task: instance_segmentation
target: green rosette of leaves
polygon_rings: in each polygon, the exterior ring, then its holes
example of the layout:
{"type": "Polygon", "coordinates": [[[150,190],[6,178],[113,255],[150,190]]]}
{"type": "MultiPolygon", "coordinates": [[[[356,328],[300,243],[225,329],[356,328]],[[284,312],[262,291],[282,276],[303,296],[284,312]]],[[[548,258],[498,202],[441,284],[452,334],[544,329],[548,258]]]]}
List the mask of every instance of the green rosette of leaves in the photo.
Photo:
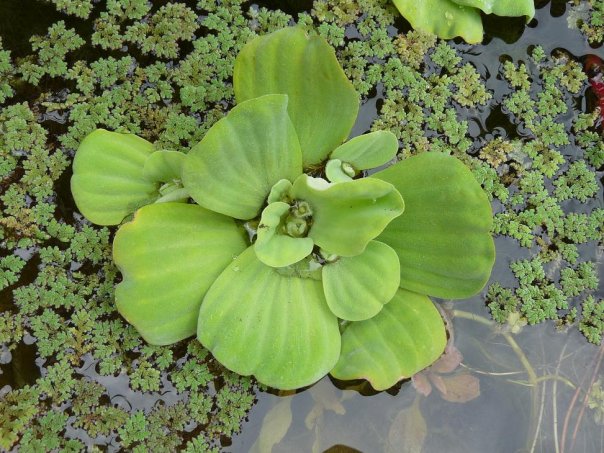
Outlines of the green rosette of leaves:
{"type": "Polygon", "coordinates": [[[448,39],[459,36],[469,43],[481,43],[483,36],[483,26],[481,16],[481,12],[498,16],[513,17],[525,16],[529,22],[535,15],[534,0],[424,0],[420,1],[414,0],[392,0],[403,17],[407,19],[415,29],[434,34],[443,39],[448,39]]]}
{"type": "Polygon", "coordinates": [[[450,156],[426,153],[402,161],[366,179],[362,171],[383,165],[395,159],[399,141],[390,132],[374,132],[346,140],[356,119],[360,100],[326,41],[299,28],[288,28],[249,41],[236,60],[233,81],[238,104],[186,154],[166,150],[154,151],[151,144],[135,136],[102,131],[93,132],[83,142],[75,156],[72,192],[80,211],[93,223],[121,224],[114,239],[114,259],[124,278],[116,289],[116,307],[150,344],[167,345],[193,335],[226,367],[242,375],[253,375],[262,383],[282,390],[308,386],[328,373],[339,379],[367,378],[377,390],[384,389],[432,364],[444,351],[446,335],[443,319],[429,297],[464,298],[477,293],[487,281],[494,261],[490,205],[480,186],[461,162],[450,156]]]}

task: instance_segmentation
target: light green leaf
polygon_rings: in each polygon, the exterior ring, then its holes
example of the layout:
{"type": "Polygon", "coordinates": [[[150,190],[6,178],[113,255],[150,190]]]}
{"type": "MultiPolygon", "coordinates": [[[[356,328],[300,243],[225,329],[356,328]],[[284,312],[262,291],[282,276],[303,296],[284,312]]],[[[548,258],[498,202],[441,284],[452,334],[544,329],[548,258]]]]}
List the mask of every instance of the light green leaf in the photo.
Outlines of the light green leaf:
{"type": "Polygon", "coordinates": [[[398,254],[401,264],[401,287],[421,293],[443,298],[464,298],[474,295],[485,285],[490,275],[495,256],[494,242],[490,233],[492,222],[491,206],[486,195],[467,167],[456,158],[438,153],[423,153],[404,160],[372,176],[391,183],[399,190],[405,201],[405,213],[390,223],[378,239],[392,247],[398,254]]]}
{"type": "Polygon", "coordinates": [[[268,95],[243,102],[232,109],[227,116],[213,125],[201,142],[192,148],[185,161],[182,174],[183,184],[195,201],[205,208],[239,219],[251,219],[258,215],[273,185],[282,179],[294,180],[303,171],[300,148],[293,126],[287,114],[287,95],[268,95]]]}
{"type": "Polygon", "coordinates": [[[494,14],[498,16],[512,17],[525,16],[527,17],[527,21],[531,20],[535,14],[534,0],[451,0],[456,4],[480,9],[487,14],[494,14]]]}
{"type": "Polygon", "coordinates": [[[438,311],[430,299],[426,296],[399,289],[392,300],[374,318],[349,324],[342,336],[342,350],[339,361],[331,372],[332,376],[340,380],[367,379],[376,390],[388,389],[402,379],[410,377],[437,360],[444,350],[446,343],[446,336],[444,323],[438,311]]]}
{"type": "Polygon", "coordinates": [[[313,212],[313,223],[308,234],[318,246],[332,253],[342,256],[354,256],[363,252],[368,242],[380,234],[389,222],[401,214],[404,209],[403,199],[393,185],[381,182],[376,185],[377,180],[368,178],[333,184],[321,179],[302,175],[294,182],[291,197],[309,202],[313,212]]]}
{"type": "Polygon", "coordinates": [[[312,239],[305,237],[293,237],[286,235],[280,230],[282,229],[290,210],[290,206],[286,203],[282,202],[276,202],[270,204],[263,210],[261,220],[258,228],[256,241],[254,247],[258,259],[268,266],[277,267],[284,267],[296,263],[311,254],[314,245],[312,239]]]}
{"type": "Polygon", "coordinates": [[[331,159],[339,159],[344,162],[351,164],[357,172],[361,170],[369,169],[378,167],[387,163],[396,156],[398,149],[398,140],[394,134],[388,131],[377,131],[355,137],[341,145],[332,152],[331,159]]]}
{"type": "Polygon", "coordinates": [[[483,38],[483,28],[479,9],[458,5],[452,0],[392,0],[404,18],[408,20],[415,29],[434,34],[444,39],[449,39],[460,35],[467,43],[480,43],[483,38]]]}
{"type": "MultiPolygon", "coordinates": [[[[325,174],[329,181],[333,183],[352,181],[351,175],[347,174],[343,165],[348,165],[337,159],[330,159],[327,163],[325,167],[325,174]]],[[[356,174],[352,167],[348,166],[346,169],[351,170],[352,177],[356,174]]]]}
{"type": "Polygon", "coordinates": [[[251,246],[235,260],[219,277],[208,292],[201,307],[198,325],[198,337],[202,344],[209,349],[217,360],[231,370],[241,375],[254,375],[262,384],[281,389],[294,389],[312,384],[329,372],[338,359],[340,351],[340,336],[337,318],[331,313],[325,301],[320,281],[283,275],[275,269],[259,262],[251,246]]]}
{"type": "Polygon", "coordinates": [[[137,211],[133,220],[120,228],[115,237],[113,249],[114,261],[122,273],[123,280],[116,288],[115,297],[118,310],[140,333],[147,342],[157,345],[167,345],[195,334],[200,304],[207,290],[226,266],[232,262],[234,257],[245,249],[246,243],[232,219],[204,209],[196,205],[177,203],[162,203],[147,206],[137,211]]]}
{"type": "Polygon", "coordinates": [[[127,216],[143,205],[151,203],[158,197],[157,184],[146,179],[143,174],[144,163],[154,150],[152,144],[136,135],[111,132],[98,128],[84,139],[77,150],[73,164],[73,175],[71,179],[71,190],[76,204],[81,213],[91,222],[101,225],[117,225],[127,216]]]}
{"type": "Polygon", "coordinates": [[[359,96],[337,61],[334,51],[321,36],[309,36],[300,28],[286,28],[267,35],[255,38],[244,47],[236,59],[234,70],[234,88],[237,101],[240,102],[266,94],[286,94],[290,97],[288,111],[296,130],[300,142],[305,167],[320,163],[339,145],[347,138],[357,117],[359,105],[359,96]]]}
{"type": "Polygon", "coordinates": [[[362,254],[351,257],[343,257],[332,263],[325,264],[322,271],[323,285],[326,300],[332,312],[339,318],[350,321],[360,321],[371,318],[380,312],[384,305],[390,301],[398,289],[400,280],[400,264],[396,252],[390,247],[378,241],[370,241],[362,254]]]}
{"type": "Polygon", "coordinates": [[[289,180],[283,179],[279,181],[272,187],[267,199],[267,203],[270,204],[276,202],[282,202],[289,203],[293,200],[290,199],[290,192],[292,187],[292,183],[289,180]]]}
{"type": "Polygon", "coordinates": [[[149,156],[144,165],[143,173],[146,178],[153,182],[162,182],[166,183],[181,179],[181,171],[185,158],[185,154],[181,152],[166,150],[158,150],[149,156]]]}
{"type": "MultiPolygon", "coordinates": [[[[155,203],[176,202],[184,202],[188,201],[189,197],[188,191],[184,188],[175,186],[171,186],[169,191],[165,192],[162,196],[155,201],[155,203]]],[[[160,188],[160,193],[162,192],[160,188]]]]}

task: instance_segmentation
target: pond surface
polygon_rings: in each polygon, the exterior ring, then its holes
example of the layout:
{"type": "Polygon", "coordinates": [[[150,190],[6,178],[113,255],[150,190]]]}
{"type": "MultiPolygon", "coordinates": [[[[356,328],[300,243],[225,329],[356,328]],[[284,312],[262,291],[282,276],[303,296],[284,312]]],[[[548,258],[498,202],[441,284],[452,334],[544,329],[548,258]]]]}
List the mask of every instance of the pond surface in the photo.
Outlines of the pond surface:
{"type": "MultiPolygon", "coordinates": [[[[484,293],[469,300],[446,303],[450,310],[460,312],[452,320],[456,346],[463,356],[463,364],[453,373],[433,376],[431,394],[423,396],[409,380],[386,392],[376,393],[366,384],[349,385],[326,377],[312,388],[295,395],[282,396],[261,392],[257,394],[258,400],[240,434],[233,439],[232,451],[247,452],[251,445],[271,445],[282,437],[272,452],[308,451],[467,452],[554,452],[604,452],[604,425],[594,422],[594,414],[584,407],[585,390],[604,377],[603,346],[589,345],[578,331],[561,332],[551,323],[524,327],[521,332],[512,336],[498,325],[491,323],[484,293]],[[451,379],[448,397],[437,389],[438,382],[447,390],[443,377],[451,379]]],[[[470,46],[462,42],[455,46],[467,61],[472,62],[486,81],[486,87],[494,93],[493,103],[501,103],[504,85],[499,75],[502,59],[509,58],[515,61],[529,61],[529,49],[539,44],[549,54],[562,50],[582,62],[591,53],[604,58],[604,49],[591,47],[578,30],[568,28],[568,9],[565,1],[544,4],[528,26],[516,19],[490,19],[486,24],[486,44],[470,46]]],[[[473,111],[465,118],[476,125],[476,138],[486,138],[495,132],[502,136],[517,136],[518,132],[495,108],[488,108],[477,117],[473,111]]],[[[513,280],[508,265],[526,254],[514,242],[497,238],[497,261],[489,283],[513,280]]],[[[375,105],[382,102],[379,95],[366,101],[356,129],[361,134],[376,117],[375,105]]],[[[601,246],[584,248],[583,257],[597,260],[600,278],[604,277],[601,246]]],[[[580,105],[573,106],[570,117],[589,108],[585,97],[580,105]]],[[[601,188],[592,203],[594,207],[603,207],[601,188]]],[[[581,157],[570,148],[564,153],[573,158],[581,157]]],[[[602,282],[595,294],[600,299],[604,294],[602,282]]]]}
{"type": "MultiPolygon", "coordinates": [[[[489,284],[478,296],[466,301],[439,301],[450,322],[451,347],[449,364],[424,372],[413,381],[405,380],[386,392],[375,392],[364,382],[338,382],[326,377],[310,388],[293,394],[254,389],[254,403],[237,434],[220,437],[221,449],[232,452],[262,451],[285,452],[299,451],[361,452],[600,452],[604,450],[604,397],[600,409],[588,407],[589,392],[597,385],[604,385],[604,342],[599,346],[588,343],[575,326],[561,333],[552,321],[521,327],[518,332],[493,321],[485,302],[488,286],[496,282],[510,288],[516,284],[509,264],[532,256],[536,249],[522,248],[511,237],[496,237],[497,259],[489,284]]],[[[468,121],[473,153],[496,137],[513,140],[531,135],[512,121],[501,105],[510,88],[501,75],[503,61],[528,62],[533,48],[539,44],[547,56],[564,53],[583,65],[589,54],[604,58],[604,48],[590,46],[579,30],[568,28],[569,3],[557,0],[550,2],[540,1],[536,17],[526,26],[523,20],[487,18],[484,45],[468,45],[458,40],[451,43],[463,60],[473,64],[493,97],[485,107],[459,110],[459,118],[468,121]]],[[[178,392],[171,380],[162,375],[160,391],[134,390],[125,372],[99,373],[99,361],[86,354],[75,368],[78,376],[99,383],[104,389],[103,397],[112,405],[130,412],[137,410],[147,413],[159,405],[171,406],[188,399],[187,393],[178,392]]],[[[0,4],[0,35],[4,49],[10,49],[17,58],[32,52],[27,41],[32,34],[44,34],[49,25],[60,19],[78,30],[89,30],[91,22],[65,16],[46,3],[5,1],[0,4]]],[[[10,353],[4,348],[0,360],[0,398],[12,390],[36,383],[52,360],[39,357],[35,338],[27,334],[10,353]]],[[[365,99],[352,136],[368,132],[385,102],[383,86],[378,85],[365,99]]],[[[70,426],[60,434],[112,452],[122,449],[117,434],[93,436],[78,427],[70,426]]],[[[70,224],[81,225],[69,193],[69,168],[55,183],[61,219],[70,224]]],[[[3,258],[12,251],[28,261],[19,281],[10,290],[33,281],[41,267],[37,247],[2,249],[3,258]]],[[[594,240],[578,247],[582,260],[594,261],[601,285],[592,294],[598,300],[604,299],[603,247],[594,240]]],[[[577,114],[594,111],[595,99],[587,85],[561,119],[568,131],[577,114]]],[[[602,207],[602,168],[597,172],[598,192],[585,203],[568,201],[564,209],[587,213],[602,207]]],[[[312,2],[257,2],[270,9],[282,7],[289,15],[311,10],[312,2]]],[[[46,116],[41,123],[54,134],[64,133],[65,117],[46,116]]],[[[184,424],[182,439],[188,440],[202,431],[212,422],[196,424],[184,424]]],[[[582,158],[582,151],[571,143],[560,151],[569,163],[582,158]]],[[[34,101],[42,87],[25,87],[18,95],[18,101],[34,101]]],[[[15,310],[9,290],[1,291],[0,305],[3,310],[15,310]]],[[[220,376],[208,386],[213,398],[226,383],[220,376]]],[[[392,34],[409,31],[409,25],[402,18],[391,29],[392,34]]],[[[175,356],[184,360],[186,346],[175,347],[175,356]]],[[[62,86],[48,87],[60,100],[62,86]]],[[[502,204],[495,200],[494,212],[502,212],[502,204]]],[[[187,2],[192,8],[198,2],[187,2]]]]}

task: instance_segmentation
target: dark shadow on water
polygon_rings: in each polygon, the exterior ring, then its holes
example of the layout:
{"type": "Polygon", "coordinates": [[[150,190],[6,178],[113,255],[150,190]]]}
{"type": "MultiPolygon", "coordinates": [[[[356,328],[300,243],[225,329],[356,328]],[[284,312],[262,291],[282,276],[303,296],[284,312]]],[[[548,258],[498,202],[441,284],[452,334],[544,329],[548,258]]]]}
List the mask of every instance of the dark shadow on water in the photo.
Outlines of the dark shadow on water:
{"type": "MultiPolygon", "coordinates": [[[[12,357],[9,363],[3,363],[4,359],[0,361],[0,389],[7,385],[12,389],[19,389],[27,385],[33,385],[41,376],[41,372],[36,362],[36,356],[37,350],[35,343],[29,344],[23,341],[17,344],[16,348],[9,353],[12,357]]],[[[0,356],[7,353],[0,350],[0,356]]]]}

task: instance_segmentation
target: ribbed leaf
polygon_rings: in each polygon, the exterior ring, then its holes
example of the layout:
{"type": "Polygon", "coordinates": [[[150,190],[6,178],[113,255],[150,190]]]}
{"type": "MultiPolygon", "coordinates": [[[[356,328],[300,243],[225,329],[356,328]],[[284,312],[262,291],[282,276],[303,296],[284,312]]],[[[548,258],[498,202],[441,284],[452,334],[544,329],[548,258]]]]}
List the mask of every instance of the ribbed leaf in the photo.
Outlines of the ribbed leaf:
{"type": "Polygon", "coordinates": [[[408,20],[415,29],[434,34],[444,39],[449,39],[460,35],[467,43],[481,43],[483,36],[483,28],[479,9],[459,5],[452,0],[392,0],[404,18],[408,20]]]}
{"type": "Polygon", "coordinates": [[[371,318],[381,311],[383,306],[390,301],[398,289],[400,280],[400,266],[398,256],[392,248],[378,241],[370,241],[362,254],[351,257],[343,257],[332,263],[325,264],[322,269],[323,287],[327,302],[332,312],[341,319],[352,321],[359,321],[371,318]]]}
{"type": "Polygon", "coordinates": [[[290,207],[287,203],[281,202],[275,202],[270,204],[263,210],[261,219],[258,229],[257,238],[254,247],[257,256],[264,264],[274,267],[285,267],[300,261],[311,253],[314,245],[312,239],[305,237],[290,237],[279,231],[283,224],[283,217],[289,213],[290,207]]]}
{"type": "Polygon", "coordinates": [[[494,14],[498,16],[506,16],[511,17],[526,16],[527,20],[531,20],[535,14],[535,9],[534,0],[451,0],[457,4],[477,8],[488,14],[494,14]]]}
{"type": "Polygon", "coordinates": [[[237,101],[240,102],[266,94],[286,94],[290,97],[288,110],[298,136],[303,154],[304,167],[320,163],[327,155],[347,138],[357,117],[359,102],[359,97],[350,81],[346,77],[335,56],[335,52],[321,36],[309,36],[300,28],[286,28],[271,34],[255,38],[244,47],[236,59],[234,70],[234,88],[237,101]]]}
{"type": "Polygon", "coordinates": [[[444,298],[466,298],[478,292],[488,280],[495,259],[495,248],[490,232],[492,221],[491,207],[486,195],[469,170],[457,158],[437,153],[423,153],[400,162],[372,176],[391,183],[399,190],[405,201],[405,213],[390,223],[378,239],[392,247],[398,254],[401,264],[401,287],[421,293],[444,298]]]}
{"type": "Polygon", "coordinates": [[[340,146],[333,151],[330,157],[332,159],[337,159],[350,164],[358,171],[378,167],[387,163],[395,156],[398,150],[398,141],[395,135],[388,131],[377,131],[355,137],[340,146]]]}
{"type": "Polygon", "coordinates": [[[285,275],[259,262],[251,246],[235,260],[220,276],[208,292],[201,307],[198,326],[198,337],[203,345],[211,351],[218,361],[231,370],[242,375],[254,375],[262,384],[281,389],[294,389],[312,384],[328,373],[338,359],[340,351],[340,336],[337,319],[330,311],[325,301],[320,281],[285,275]]]}
{"type": "Polygon", "coordinates": [[[313,224],[308,234],[318,246],[332,253],[343,256],[353,256],[362,253],[368,242],[380,234],[389,222],[403,212],[404,204],[400,194],[392,185],[367,178],[329,185],[325,180],[302,175],[294,183],[291,197],[309,202],[313,212],[313,224]]]}
{"type": "Polygon", "coordinates": [[[292,181],[302,172],[302,164],[300,147],[292,124],[287,113],[287,95],[267,95],[241,103],[232,109],[227,116],[214,124],[200,143],[194,146],[186,158],[183,168],[183,184],[193,199],[203,207],[238,219],[251,219],[258,215],[273,185],[281,179],[288,179],[292,181]]]}
{"type": "Polygon", "coordinates": [[[342,380],[367,379],[376,390],[384,390],[392,386],[402,379],[410,377],[437,360],[444,350],[446,343],[446,336],[444,323],[432,301],[426,296],[399,289],[392,300],[374,317],[364,321],[352,323],[347,327],[342,336],[342,350],[339,361],[331,372],[334,377],[342,380]]]}
{"type": "Polygon", "coordinates": [[[117,286],[115,296],[118,310],[140,333],[147,342],[158,345],[170,344],[195,334],[200,304],[207,290],[226,266],[232,262],[234,257],[245,249],[246,243],[232,219],[204,209],[196,205],[177,203],[163,203],[146,206],[135,213],[134,220],[123,225],[116,234],[113,249],[114,260],[123,274],[123,281],[117,286]]]}
{"type": "Polygon", "coordinates": [[[185,154],[181,152],[166,150],[159,150],[149,156],[144,165],[143,173],[146,178],[154,182],[162,182],[166,183],[181,179],[181,174],[182,168],[185,158],[185,154]]]}
{"type": "Polygon", "coordinates": [[[127,216],[143,205],[151,203],[159,196],[157,184],[146,179],[143,174],[144,163],[154,150],[153,145],[145,140],[135,135],[118,133],[97,129],[84,139],[77,150],[73,164],[73,175],[71,181],[71,190],[76,204],[81,213],[91,222],[101,225],[117,225],[127,216]]]}

